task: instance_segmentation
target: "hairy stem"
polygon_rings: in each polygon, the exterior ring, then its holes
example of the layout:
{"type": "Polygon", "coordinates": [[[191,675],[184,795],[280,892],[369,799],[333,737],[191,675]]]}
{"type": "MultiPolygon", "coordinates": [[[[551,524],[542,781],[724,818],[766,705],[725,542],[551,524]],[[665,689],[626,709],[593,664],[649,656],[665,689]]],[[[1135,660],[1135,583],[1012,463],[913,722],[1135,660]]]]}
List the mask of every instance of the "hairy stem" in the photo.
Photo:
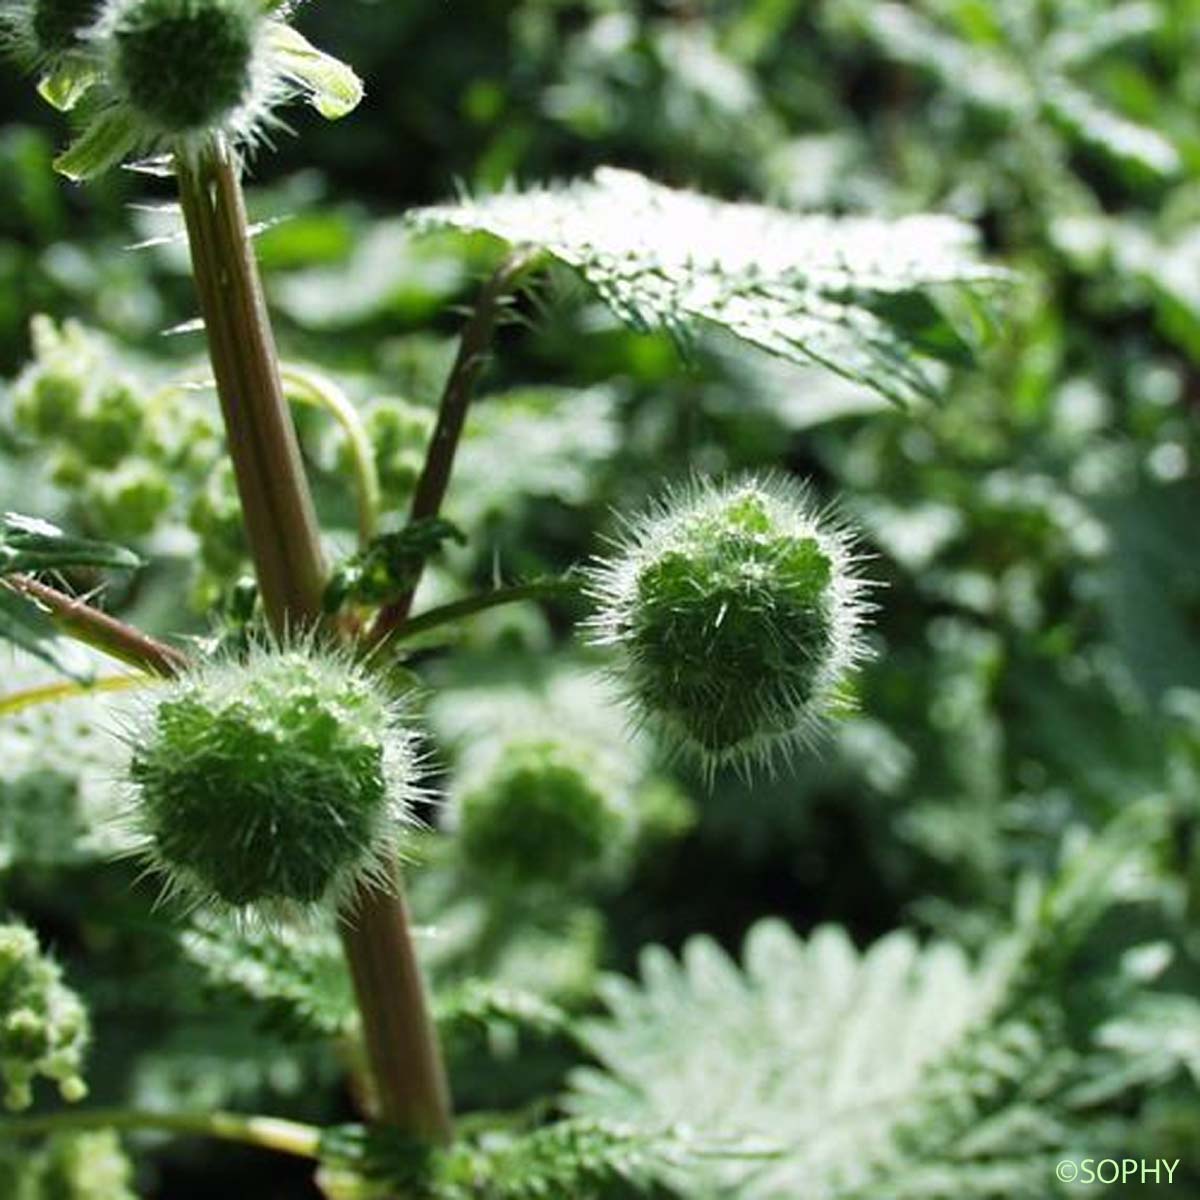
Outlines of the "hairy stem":
{"type": "Polygon", "coordinates": [[[3,583],[34,601],[46,611],[57,628],[69,636],[102,652],[119,661],[159,676],[172,676],[185,668],[188,660],[182,652],[105,613],[82,600],[25,575],[6,576],[3,583]]]}
{"type": "Polygon", "coordinates": [[[7,1138],[48,1136],[56,1133],[108,1128],[120,1131],[153,1130],[183,1135],[217,1138],[308,1159],[318,1158],[321,1132],[318,1128],[282,1119],[224,1112],[183,1112],[165,1113],[132,1109],[92,1109],[0,1120],[0,1135],[7,1138]]]}
{"type": "MultiPolygon", "coordinates": [[[[326,574],[313,507],[282,382],[257,266],[251,249],[237,163],[228,150],[217,144],[197,165],[178,163],[180,191],[201,305],[251,549],[268,618],[277,634],[317,625],[322,620],[321,605],[326,574]]],[[[406,907],[398,878],[393,889],[367,888],[341,917],[342,940],[353,977],[380,1119],[410,1134],[439,1141],[451,1137],[450,1105],[443,1067],[413,946],[406,907]]]]}
{"type": "MultiPolygon", "coordinates": [[[[409,520],[414,521],[438,516],[448,486],[455,457],[475,384],[489,353],[501,304],[519,278],[542,254],[537,250],[521,250],[506,259],[484,286],[461,337],[458,351],[440,401],[438,416],[410,507],[409,520]]],[[[416,588],[415,582],[411,589],[381,610],[372,632],[372,639],[379,642],[407,618],[416,588]]]]}

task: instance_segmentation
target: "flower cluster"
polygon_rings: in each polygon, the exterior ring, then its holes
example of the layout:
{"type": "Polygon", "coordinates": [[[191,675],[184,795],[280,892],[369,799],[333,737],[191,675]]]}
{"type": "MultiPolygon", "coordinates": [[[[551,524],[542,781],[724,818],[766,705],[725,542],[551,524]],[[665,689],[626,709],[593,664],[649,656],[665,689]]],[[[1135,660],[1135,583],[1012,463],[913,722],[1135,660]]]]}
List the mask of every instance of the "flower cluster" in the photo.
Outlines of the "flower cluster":
{"type": "Polygon", "coordinates": [[[313,47],[282,18],[283,9],[257,0],[8,0],[0,3],[0,29],[14,59],[39,75],[41,95],[61,109],[72,109],[86,93],[93,102],[92,122],[58,161],[59,170],[73,179],[85,179],[135,154],[181,154],[192,157],[216,140],[253,146],[279,124],[275,108],[297,97],[306,99],[326,117],[337,118],[352,110],[362,97],[361,83],[348,67],[313,47]]]}
{"type": "Polygon", "coordinates": [[[35,934],[23,924],[9,922],[0,926],[0,1079],[4,1086],[4,1103],[11,1109],[27,1108],[32,1102],[32,1083],[39,1076],[55,1081],[64,1099],[72,1103],[83,1098],[87,1090],[80,1073],[89,1038],[89,1024],[86,1011],[77,996],[63,984],[60,967],[41,952],[35,934]]]}
{"type": "Polygon", "coordinates": [[[674,495],[630,527],[616,554],[592,568],[591,591],[598,607],[592,622],[593,641],[620,650],[619,678],[623,692],[641,716],[711,769],[721,764],[765,760],[807,741],[844,699],[844,682],[850,668],[865,654],[861,635],[864,581],[856,575],[850,536],[844,527],[816,510],[804,488],[778,480],[749,479],[724,486],[703,484],[674,495]]]}
{"type": "Polygon", "coordinates": [[[144,839],[143,852],[166,879],[169,889],[234,906],[283,907],[352,898],[359,883],[370,878],[385,882],[420,794],[416,742],[401,706],[378,679],[348,654],[310,644],[287,646],[255,645],[244,659],[219,660],[202,665],[168,686],[131,733],[132,820],[144,839]]]}

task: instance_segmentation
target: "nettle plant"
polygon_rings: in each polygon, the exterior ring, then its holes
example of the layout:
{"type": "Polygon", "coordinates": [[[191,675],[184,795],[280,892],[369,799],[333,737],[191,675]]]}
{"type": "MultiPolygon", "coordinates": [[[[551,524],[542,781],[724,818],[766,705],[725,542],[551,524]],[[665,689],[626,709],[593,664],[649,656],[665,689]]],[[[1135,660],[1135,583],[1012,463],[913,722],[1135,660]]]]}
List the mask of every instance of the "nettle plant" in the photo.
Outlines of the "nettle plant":
{"type": "MultiPolygon", "coordinates": [[[[222,427],[199,415],[194,381],[135,379],[87,329],[36,322],[34,360],[12,389],[15,425],[53,455],[54,475],[113,530],[144,538],[181,494],[201,549],[195,596],[213,609],[215,637],[168,644],[67,589],[63,572],[138,569],[140,557],[109,542],[76,538],[37,518],[8,515],[0,529],[0,634],[77,680],[8,697],[8,713],[79,691],[136,690],[112,735],[125,743],[124,838],[189,915],[184,941],[193,958],[249,995],[346,1044],[366,1125],[324,1130],[279,1119],[210,1112],[68,1111],[12,1119],[2,1132],[26,1146],[24,1195],[128,1196],[131,1177],[112,1132],[144,1128],[232,1139],[315,1160],[328,1196],[573,1197],[659,1189],[690,1196],[929,1196],[1027,1194],[1074,1135],[1092,1061],[1061,1043],[1060,1017],[1028,983],[1061,971],[1067,947],[1118,884],[1135,821],[1074,859],[1057,889],[1025,897],[1015,932],[984,964],[898,934],[862,954],[836,929],[803,940],[768,922],[750,935],[744,974],[708,941],[689,945],[682,969],[660,951],[647,956],[644,986],[611,985],[609,1018],[583,1022],[535,996],[484,981],[428,1000],[400,870],[434,839],[452,840],[469,882],[490,879],[519,894],[616,871],[638,841],[686,818],[644,761],[658,743],[711,772],[730,765],[749,773],[808,750],[822,726],[850,704],[852,671],[865,652],[866,587],[850,527],[806,487],[784,476],[692,480],[627,522],[594,562],[559,578],[523,579],[419,609],[418,588],[430,560],[472,531],[456,527],[451,479],[472,396],[500,320],[523,286],[553,265],[576,272],[624,322],[689,339],[706,326],[795,362],[820,364],[903,404],[936,397],[944,369],[968,362],[998,270],[976,259],[971,231],[949,217],[824,218],[718,201],[612,169],[575,184],[504,193],[411,214],[412,231],[465,230],[508,248],[477,296],[434,417],[398,402],[363,413],[325,373],[280,362],[260,281],[241,187],[244,163],[282,129],[279,107],[298,98],[332,119],[350,113],[363,93],[355,74],[291,28],[292,5],[255,0],[8,0],[0,6],[5,44],[48,101],[82,119],[57,168],[73,182],[130,162],[175,182],[222,427]],[[502,700],[489,717],[507,727],[498,750],[466,754],[454,806],[440,816],[422,706],[451,740],[470,689],[415,700],[410,656],[438,631],[503,605],[574,597],[591,606],[583,627],[635,727],[569,728],[558,700],[593,685],[576,676],[550,681],[541,704],[502,700]],[[496,1019],[572,1037],[600,1066],[574,1077],[555,1124],[502,1116],[456,1133],[439,1032],[496,1019]],[[357,517],[358,548],[331,563],[316,517],[293,409],[324,410],[343,432],[339,457],[357,517]],[[117,679],[83,679],[71,639],[131,668],[117,679]],[[1028,1136],[1043,1108],[1056,1114],[1040,1142],[1028,1136]],[[237,578],[246,551],[255,579],[237,578]]],[[[31,932],[15,918],[0,929],[0,1075],[10,1107],[27,1107],[35,1078],[55,1080],[66,1102],[82,1099],[88,1015],[31,932]]]]}

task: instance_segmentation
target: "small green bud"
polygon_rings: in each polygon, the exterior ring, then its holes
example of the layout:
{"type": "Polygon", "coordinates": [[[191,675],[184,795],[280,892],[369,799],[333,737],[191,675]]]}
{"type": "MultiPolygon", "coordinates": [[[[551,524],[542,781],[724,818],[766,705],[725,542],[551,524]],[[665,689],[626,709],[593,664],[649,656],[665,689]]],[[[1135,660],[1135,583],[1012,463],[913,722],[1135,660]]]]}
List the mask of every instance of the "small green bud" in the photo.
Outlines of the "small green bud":
{"type": "Polygon", "coordinates": [[[87,1094],[80,1071],[89,1036],[87,1015],[77,996],[63,984],[60,967],[41,953],[34,933],[20,923],[0,924],[0,1077],[5,1089],[5,1104],[16,1110],[32,1104],[32,1082],[39,1076],[57,1081],[63,1098],[72,1103],[87,1094]]]}
{"type": "Polygon", "coordinates": [[[78,413],[71,428],[72,444],[91,466],[101,468],[114,468],[133,451],[138,442],[144,423],[143,405],[135,387],[126,378],[114,377],[102,380],[78,413]]]}
{"type": "MultiPolygon", "coordinates": [[[[399,506],[409,499],[423,465],[426,446],[433,429],[434,417],[432,411],[401,399],[388,397],[375,400],[367,409],[365,423],[374,452],[376,467],[383,496],[388,505],[399,506]]],[[[348,448],[344,453],[343,469],[350,469],[348,448]]]]}
{"type": "Polygon", "coordinates": [[[40,1166],[40,1200],[138,1200],[133,1189],[133,1169],[112,1129],[57,1135],[49,1141],[44,1149],[40,1166]]]}
{"type": "Polygon", "coordinates": [[[418,796],[415,736],[381,683],[350,657],[304,645],[287,648],[257,646],[241,661],[214,661],[171,683],[135,732],[130,774],[135,790],[134,821],[146,838],[146,853],[174,887],[236,906],[255,904],[308,904],[349,894],[363,877],[384,877],[418,796]]]}
{"type": "Polygon", "coordinates": [[[40,438],[59,434],[73,423],[82,405],[86,387],[84,374],[77,368],[68,362],[57,362],[43,367],[34,366],[18,380],[13,393],[13,418],[18,430],[40,438]]]}
{"type": "Polygon", "coordinates": [[[620,678],[629,700],[670,738],[693,753],[708,767],[786,752],[806,739],[837,706],[846,673],[863,654],[861,639],[863,581],[855,577],[848,534],[816,512],[803,488],[753,479],[722,487],[706,485],[668,499],[660,509],[633,526],[621,551],[592,571],[592,591],[599,608],[592,623],[596,641],[621,649],[620,678]]]}
{"type": "Polygon", "coordinates": [[[188,513],[188,525],[200,538],[200,553],[203,564],[219,581],[231,580],[241,570],[247,559],[247,548],[235,473],[231,463],[226,459],[219,463],[209,476],[202,490],[195,497],[188,513]]]}
{"type": "Polygon", "coordinates": [[[561,883],[600,863],[624,838],[627,823],[621,810],[610,798],[618,790],[582,744],[546,738],[514,740],[504,745],[487,767],[464,789],[459,808],[461,847],[467,860],[482,870],[517,882],[545,881],[561,883]]]}
{"type": "Polygon", "coordinates": [[[114,471],[91,476],[85,499],[97,524],[107,536],[120,540],[145,536],[152,532],[169,509],[174,497],[171,482],[161,468],[142,460],[130,460],[114,471]]]}
{"type": "Polygon", "coordinates": [[[179,135],[219,126],[235,110],[247,101],[254,87],[255,38],[263,7],[254,0],[126,0],[117,11],[113,29],[115,84],[129,107],[160,133],[179,135]]]}

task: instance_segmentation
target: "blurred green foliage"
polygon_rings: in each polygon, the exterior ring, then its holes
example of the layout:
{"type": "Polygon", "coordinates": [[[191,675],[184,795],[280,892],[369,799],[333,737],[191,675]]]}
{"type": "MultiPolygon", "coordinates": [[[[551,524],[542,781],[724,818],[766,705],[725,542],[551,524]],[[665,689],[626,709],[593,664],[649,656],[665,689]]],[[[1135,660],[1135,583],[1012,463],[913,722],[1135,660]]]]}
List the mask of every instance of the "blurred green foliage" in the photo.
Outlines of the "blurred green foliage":
{"type": "MultiPolygon", "coordinates": [[[[502,579],[535,578],[587,558],[662,481],[760,467],[801,475],[862,526],[881,600],[856,704],[824,750],[754,782],[720,772],[711,787],[644,737],[630,736],[570,636],[579,609],[566,602],[497,609],[420,644],[408,665],[430,686],[431,761],[447,792],[411,881],[460,1108],[542,1110],[602,1045],[616,1081],[580,1112],[612,1118],[611,1088],[673,1118],[679,1096],[655,1097],[644,1072],[694,1064],[636,1017],[663,989],[697,1044],[725,1021],[732,1066],[776,1067],[794,1027],[738,1058],[736,1037],[754,1033],[735,967],[708,942],[619,993],[608,1033],[564,1034],[576,1013],[594,1012],[601,971],[632,972],[642,946],[706,934],[733,954],[762,942],[764,916],[784,919],[783,958],[833,944],[847,971],[877,960],[862,948],[901,927],[938,942],[902,951],[921,964],[960,954],[929,997],[968,996],[1034,883],[1049,895],[1083,842],[1127,849],[1141,865],[1139,888],[1097,893],[1069,964],[986,1008],[1025,1056],[1067,1063],[1037,1100],[1120,1115],[1088,1136],[1111,1156],[1182,1157],[1176,1194],[1200,1196],[1198,1057],[1165,1053],[1165,1030],[1194,1031],[1200,975],[1200,156],[1200,4],[1195,0],[825,0],[476,0],[343,0],[305,6],[297,23],[363,75],[369,95],[357,115],[331,129],[302,113],[298,133],[253,165],[250,199],[284,357],[334,374],[367,419],[393,530],[412,487],[462,315],[498,247],[476,234],[414,235],[401,213],[452,195],[585,176],[602,163],[638,170],[661,182],[808,212],[876,216],[942,211],[974,224],[991,258],[1018,277],[980,362],[939,368],[935,398],[898,410],[855,382],[769,357],[711,331],[682,353],[665,332],[628,330],[563,266],[541,272],[508,314],[472,415],[444,515],[467,533],[426,572],[420,608],[502,579]],[[452,836],[473,808],[522,803],[523,764],[503,765],[529,735],[581,746],[616,810],[638,813],[614,862],[522,886],[452,836]],[[1118,823],[1134,806],[1149,806],[1160,828],[1149,849],[1118,823]]],[[[66,133],[15,73],[0,73],[0,375],[0,505],[57,519],[82,536],[128,540],[152,565],[109,588],[113,607],[155,631],[206,635],[248,566],[187,278],[187,258],[162,180],[125,171],[81,192],[54,180],[49,163],[66,133]],[[52,362],[62,338],[84,342],[64,410],[52,362]]],[[[330,934],[298,934],[293,953],[153,906],[153,890],[108,854],[121,842],[115,756],[94,734],[121,727],[120,706],[91,697],[0,719],[0,897],[47,936],[94,1016],[91,1088],[101,1102],[259,1106],[319,1120],[354,1119],[328,1035],[352,1024],[330,934]]],[[[153,1143],[138,1162],[144,1196],[313,1195],[305,1178],[237,1150],[153,1143]]],[[[320,411],[295,409],[330,548],[352,552],[355,514],[340,431],[320,411]]],[[[907,1147],[944,1149],[952,1085],[910,1115],[907,1147]]],[[[950,1195],[1056,1195],[1033,1162],[1003,1183],[950,1195]]],[[[750,1195],[798,1195],[784,1163],[750,1195]]],[[[47,678],[24,660],[6,668],[6,693],[47,678]]],[[[1074,921],[1075,899],[1044,919],[1074,921]]]]}

